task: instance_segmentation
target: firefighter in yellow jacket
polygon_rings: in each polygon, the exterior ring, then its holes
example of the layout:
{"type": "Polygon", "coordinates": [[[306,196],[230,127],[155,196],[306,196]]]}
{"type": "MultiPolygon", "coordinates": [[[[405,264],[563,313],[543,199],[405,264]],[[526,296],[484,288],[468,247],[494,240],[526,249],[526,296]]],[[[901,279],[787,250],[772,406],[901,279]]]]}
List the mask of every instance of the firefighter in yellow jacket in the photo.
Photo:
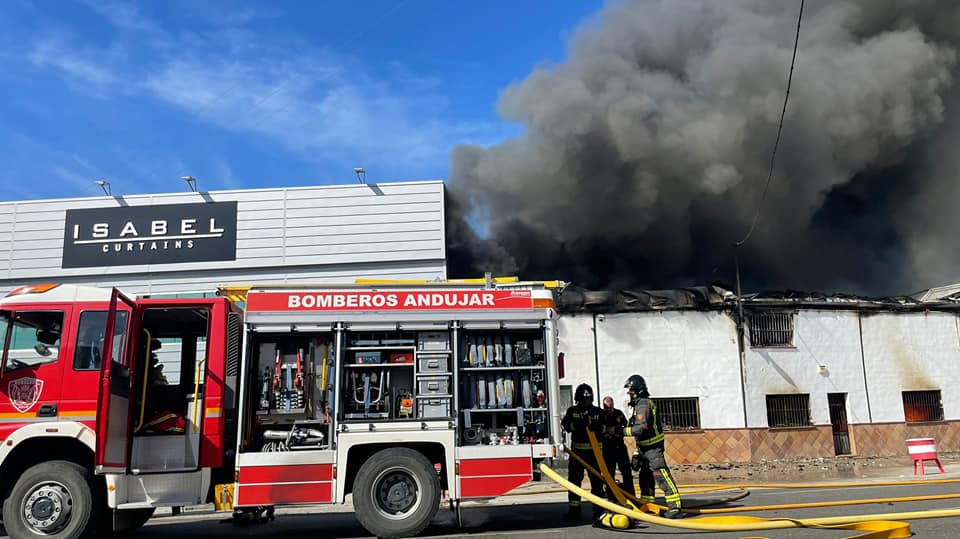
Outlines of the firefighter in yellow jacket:
{"type": "Polygon", "coordinates": [[[624,436],[633,436],[636,442],[636,448],[631,462],[633,470],[638,471],[638,480],[641,492],[641,502],[652,503],[655,498],[655,486],[659,486],[665,495],[665,499],[669,509],[660,516],[671,519],[682,518],[681,501],[679,492],[665,460],[664,449],[664,438],[662,420],[657,414],[656,402],[650,399],[646,383],[641,375],[631,375],[624,385],[628,392],[633,410],[628,425],[624,430],[624,436]]]}

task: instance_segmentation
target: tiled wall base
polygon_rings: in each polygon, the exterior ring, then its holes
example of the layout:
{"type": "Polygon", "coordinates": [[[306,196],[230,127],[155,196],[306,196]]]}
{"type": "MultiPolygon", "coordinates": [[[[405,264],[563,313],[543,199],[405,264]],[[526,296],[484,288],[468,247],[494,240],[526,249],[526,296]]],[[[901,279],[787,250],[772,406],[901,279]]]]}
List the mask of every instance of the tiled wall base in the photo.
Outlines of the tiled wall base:
{"type": "Polygon", "coordinates": [[[883,456],[902,455],[906,454],[906,445],[904,440],[911,438],[934,438],[938,451],[945,452],[951,452],[960,451],[960,421],[949,421],[933,423],[915,423],[909,424],[901,423],[869,424],[851,425],[851,436],[854,453],[859,456],[883,456]]]}
{"type": "MultiPolygon", "coordinates": [[[[730,429],[667,433],[666,444],[668,462],[682,464],[729,462],[744,462],[780,459],[836,457],[830,425],[806,428],[788,429],[730,429]]],[[[905,439],[933,437],[940,452],[960,452],[960,421],[945,422],[918,424],[895,423],[850,425],[850,438],[853,455],[862,457],[907,455],[905,439]]],[[[628,440],[628,446],[633,450],[632,441],[628,440]]]]}

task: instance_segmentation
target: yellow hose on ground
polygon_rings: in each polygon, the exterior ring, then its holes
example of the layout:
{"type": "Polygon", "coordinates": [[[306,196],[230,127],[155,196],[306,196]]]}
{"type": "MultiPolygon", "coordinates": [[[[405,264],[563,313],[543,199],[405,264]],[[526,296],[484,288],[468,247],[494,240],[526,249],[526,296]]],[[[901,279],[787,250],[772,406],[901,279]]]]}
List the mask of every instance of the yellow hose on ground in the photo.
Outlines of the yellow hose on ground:
{"type": "MultiPolygon", "coordinates": [[[[684,509],[691,508],[696,508],[725,503],[741,499],[749,495],[749,491],[745,490],[737,494],[720,499],[685,505],[684,509]]],[[[564,447],[564,451],[572,458],[577,460],[583,466],[587,472],[599,477],[603,477],[601,473],[575,453],[564,447]]],[[[634,503],[643,505],[642,501],[636,497],[636,492],[632,493],[623,490],[618,487],[616,488],[624,493],[627,498],[634,503]]],[[[653,504],[646,504],[654,508],[658,508],[666,511],[666,507],[653,504]]],[[[731,487],[716,490],[731,490],[731,487]]]]}
{"type": "Polygon", "coordinates": [[[960,508],[954,509],[859,515],[802,519],[777,518],[769,519],[747,516],[728,516],[706,517],[690,520],[671,520],[624,508],[590,493],[564,479],[555,471],[545,464],[541,464],[539,470],[563,487],[579,495],[583,498],[611,512],[615,512],[636,520],[659,525],[689,530],[729,532],[760,530],[789,529],[802,527],[858,530],[871,532],[872,534],[860,537],[897,538],[910,536],[909,523],[888,521],[899,520],[956,517],[960,516],[960,508]]]}
{"type": "MultiPolygon", "coordinates": [[[[694,514],[720,514],[753,511],[761,511],[838,506],[863,505],[877,503],[886,503],[924,501],[960,498],[960,494],[949,494],[891,497],[836,501],[826,502],[813,502],[713,509],[699,509],[701,508],[738,500],[750,495],[746,485],[732,485],[728,487],[715,487],[711,489],[690,490],[684,485],[684,494],[710,492],[735,489],[742,489],[742,493],[730,497],[698,503],[684,505],[683,512],[694,514]]],[[[588,472],[600,477],[602,473],[594,468],[577,455],[564,446],[564,451],[572,458],[578,460],[588,472]]],[[[820,483],[805,488],[832,488],[858,486],[863,485],[854,483],[820,483]]],[[[929,481],[918,480],[913,481],[870,483],[869,486],[898,486],[924,483],[929,481]]],[[[628,498],[639,503],[639,499],[627,492],[621,490],[628,498]]],[[[541,493],[556,492],[566,492],[565,488],[547,491],[541,491],[541,493]]],[[[656,504],[647,504],[665,511],[667,507],[656,504]]],[[[940,483],[950,483],[956,480],[932,480],[940,483]]],[[[802,485],[789,485],[793,488],[804,488],[802,485]]],[[[779,488],[759,486],[752,485],[757,488],[779,488]]]]}
{"type": "Polygon", "coordinates": [[[953,499],[960,498],[960,494],[941,494],[939,495],[927,495],[903,497],[895,497],[849,500],[844,500],[825,502],[813,502],[742,507],[707,509],[692,509],[688,512],[685,507],[683,511],[695,514],[719,514],[752,511],[766,511],[788,509],[811,508],[838,506],[862,505],[878,503],[888,503],[926,501],[942,499],[953,499]]]}

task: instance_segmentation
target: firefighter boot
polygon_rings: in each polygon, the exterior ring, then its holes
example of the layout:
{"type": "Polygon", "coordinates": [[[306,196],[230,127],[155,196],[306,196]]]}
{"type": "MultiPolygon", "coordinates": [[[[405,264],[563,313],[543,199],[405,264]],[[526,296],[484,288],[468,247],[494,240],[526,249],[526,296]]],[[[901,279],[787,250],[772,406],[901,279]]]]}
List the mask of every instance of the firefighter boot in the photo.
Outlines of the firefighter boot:
{"type": "Polygon", "coordinates": [[[572,501],[568,503],[568,507],[567,511],[565,515],[565,519],[570,520],[581,520],[581,507],[579,501],[574,502],[572,501]]]}
{"type": "Polygon", "coordinates": [[[670,519],[680,519],[685,516],[681,509],[677,508],[672,508],[659,515],[663,518],[670,519]]]}

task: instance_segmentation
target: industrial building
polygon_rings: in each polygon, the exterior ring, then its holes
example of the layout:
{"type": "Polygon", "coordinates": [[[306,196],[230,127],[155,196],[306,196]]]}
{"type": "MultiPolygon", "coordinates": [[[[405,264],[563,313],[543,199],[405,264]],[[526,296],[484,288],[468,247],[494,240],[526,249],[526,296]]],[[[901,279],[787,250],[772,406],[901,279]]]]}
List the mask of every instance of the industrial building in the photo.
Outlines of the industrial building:
{"type": "Polygon", "coordinates": [[[612,395],[619,404],[627,399],[622,381],[635,372],[645,377],[669,430],[666,441],[669,460],[682,463],[755,461],[788,458],[907,455],[905,439],[933,437],[941,451],[960,451],[960,296],[931,292],[919,298],[863,298],[806,294],[754,295],[743,298],[743,338],[738,337],[738,300],[732,293],[716,288],[706,289],[608,294],[565,292],[560,299],[565,312],[559,324],[560,351],[564,353],[566,375],[562,387],[572,387],[583,380],[596,386],[598,395],[612,395]]]}

